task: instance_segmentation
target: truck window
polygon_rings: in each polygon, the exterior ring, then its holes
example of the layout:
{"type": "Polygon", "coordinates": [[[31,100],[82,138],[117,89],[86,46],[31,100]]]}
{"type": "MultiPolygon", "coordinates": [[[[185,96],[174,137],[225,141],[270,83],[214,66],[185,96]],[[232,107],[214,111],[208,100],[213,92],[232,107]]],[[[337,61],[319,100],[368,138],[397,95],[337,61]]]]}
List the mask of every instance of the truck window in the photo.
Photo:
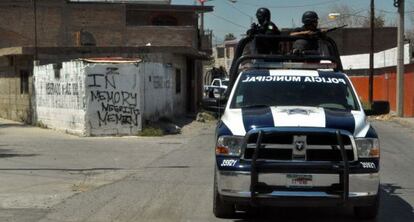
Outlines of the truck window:
{"type": "Polygon", "coordinates": [[[231,108],[239,108],[258,105],[273,106],[309,106],[345,110],[359,110],[358,104],[352,89],[349,86],[348,80],[340,76],[333,75],[324,77],[304,76],[270,76],[248,75],[243,75],[236,89],[232,99],[231,108]]]}

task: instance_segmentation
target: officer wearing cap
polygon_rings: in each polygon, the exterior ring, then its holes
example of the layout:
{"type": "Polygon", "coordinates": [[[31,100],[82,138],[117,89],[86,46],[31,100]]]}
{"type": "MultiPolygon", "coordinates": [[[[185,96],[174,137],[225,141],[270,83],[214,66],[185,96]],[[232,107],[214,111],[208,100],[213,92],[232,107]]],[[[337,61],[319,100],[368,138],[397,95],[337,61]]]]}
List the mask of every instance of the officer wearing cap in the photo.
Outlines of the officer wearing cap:
{"type": "Polygon", "coordinates": [[[280,32],[277,26],[272,22],[271,21],[271,13],[269,9],[265,8],[259,8],[257,11],[256,16],[259,24],[254,23],[251,25],[251,29],[247,30],[247,35],[264,34],[280,34],[280,32]]]}

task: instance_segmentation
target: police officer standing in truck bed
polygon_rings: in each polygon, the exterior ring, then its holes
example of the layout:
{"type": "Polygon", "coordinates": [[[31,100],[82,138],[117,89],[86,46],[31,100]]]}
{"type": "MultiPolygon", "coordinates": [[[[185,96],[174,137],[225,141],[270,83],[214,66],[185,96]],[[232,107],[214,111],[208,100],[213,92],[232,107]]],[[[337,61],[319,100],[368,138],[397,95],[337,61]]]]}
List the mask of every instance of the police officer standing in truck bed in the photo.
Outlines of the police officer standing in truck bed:
{"type": "Polygon", "coordinates": [[[299,40],[294,44],[294,48],[301,50],[317,50],[318,48],[318,41],[317,39],[322,36],[323,31],[321,31],[318,27],[318,18],[319,20],[317,13],[313,11],[307,11],[303,14],[302,18],[303,26],[298,28],[297,28],[290,33],[291,36],[300,36],[308,39],[304,40],[299,40]]]}
{"type": "Polygon", "coordinates": [[[271,20],[271,13],[269,9],[265,8],[259,8],[257,11],[256,16],[259,24],[253,23],[251,26],[251,30],[250,28],[247,32],[248,37],[249,36],[257,34],[280,34],[280,32],[278,28],[271,20]]]}

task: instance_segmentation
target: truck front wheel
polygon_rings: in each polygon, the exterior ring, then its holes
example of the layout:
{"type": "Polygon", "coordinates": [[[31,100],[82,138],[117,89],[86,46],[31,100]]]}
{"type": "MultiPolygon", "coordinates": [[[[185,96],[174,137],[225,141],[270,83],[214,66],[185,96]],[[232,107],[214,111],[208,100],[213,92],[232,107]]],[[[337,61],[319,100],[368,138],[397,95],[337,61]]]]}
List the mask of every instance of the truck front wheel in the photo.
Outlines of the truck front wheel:
{"type": "Polygon", "coordinates": [[[219,218],[230,218],[234,215],[235,211],[235,209],[234,204],[228,203],[224,201],[223,200],[218,191],[217,181],[216,177],[216,173],[215,171],[214,182],[214,190],[213,209],[214,215],[219,218]]]}

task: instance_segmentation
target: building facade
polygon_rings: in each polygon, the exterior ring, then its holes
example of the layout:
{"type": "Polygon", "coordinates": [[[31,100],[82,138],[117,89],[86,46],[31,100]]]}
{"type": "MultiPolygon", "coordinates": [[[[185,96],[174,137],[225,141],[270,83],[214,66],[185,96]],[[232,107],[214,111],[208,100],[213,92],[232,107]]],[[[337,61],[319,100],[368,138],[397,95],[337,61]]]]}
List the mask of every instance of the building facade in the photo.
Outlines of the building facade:
{"type": "Polygon", "coordinates": [[[169,1],[148,2],[138,1],[79,1],[57,0],[21,0],[17,1],[3,0],[0,4],[0,12],[5,19],[0,19],[0,30],[2,34],[0,41],[0,83],[1,87],[0,96],[0,117],[30,123],[33,118],[33,102],[30,98],[33,94],[33,64],[35,60],[38,65],[54,64],[59,67],[64,63],[79,58],[111,57],[140,58],[145,62],[156,62],[182,70],[182,75],[186,77],[186,101],[183,105],[187,111],[196,111],[202,95],[201,61],[209,58],[209,53],[201,50],[209,48],[208,41],[201,41],[207,38],[198,30],[198,15],[213,10],[210,6],[171,5],[169,1]],[[178,59],[164,59],[172,57],[178,59]]]}

